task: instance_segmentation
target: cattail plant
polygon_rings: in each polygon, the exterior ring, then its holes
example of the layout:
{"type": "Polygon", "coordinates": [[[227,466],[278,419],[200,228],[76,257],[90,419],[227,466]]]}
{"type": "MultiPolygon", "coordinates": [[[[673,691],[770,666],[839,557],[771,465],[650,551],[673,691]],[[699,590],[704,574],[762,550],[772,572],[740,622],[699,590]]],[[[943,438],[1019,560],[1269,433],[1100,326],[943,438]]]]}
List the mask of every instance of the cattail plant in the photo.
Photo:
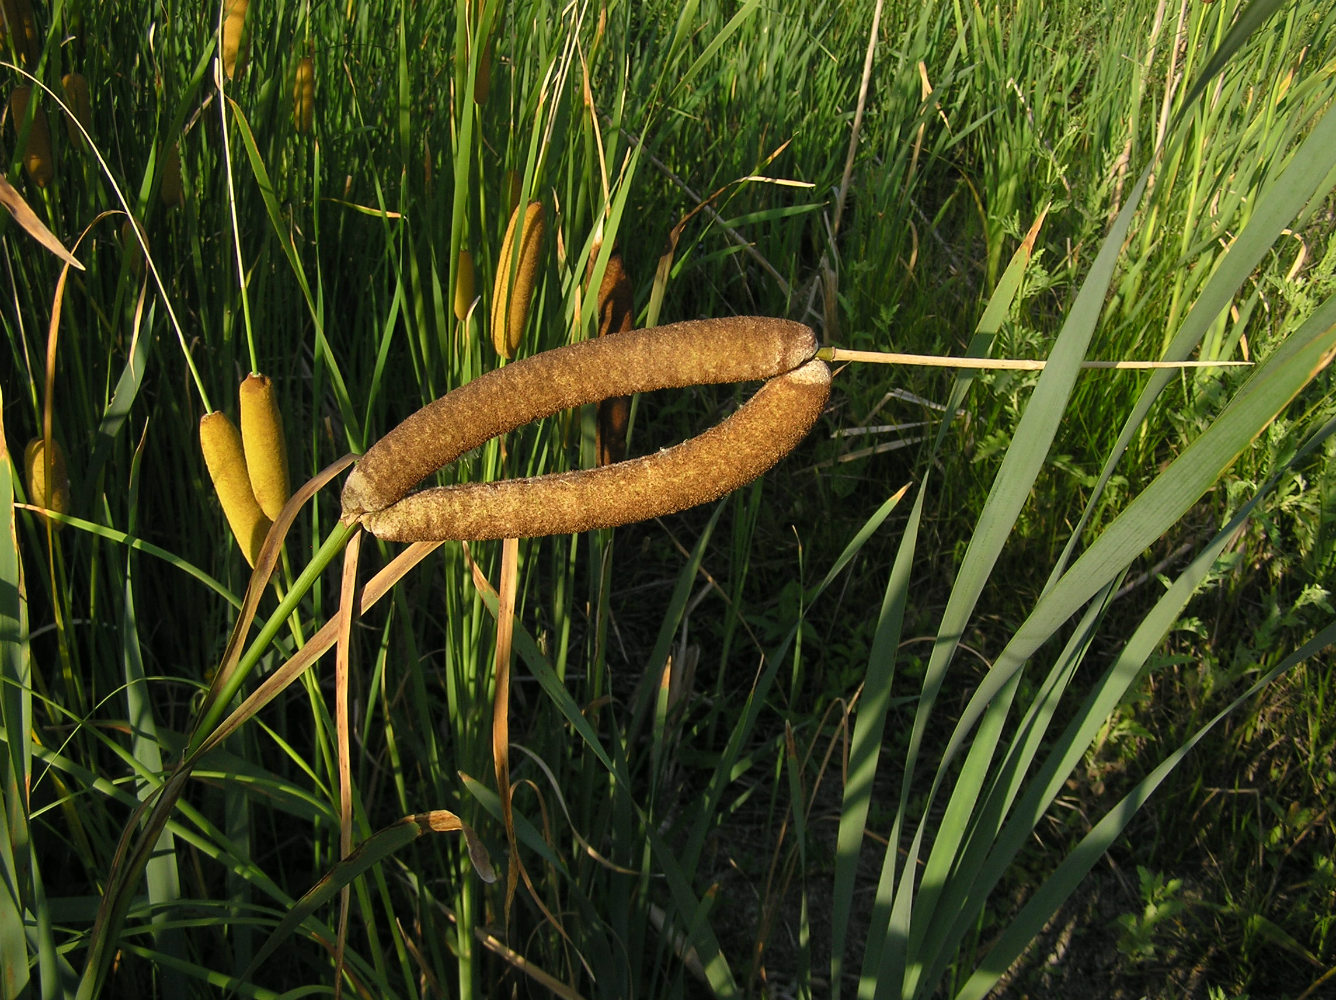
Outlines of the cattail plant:
{"type": "Polygon", "coordinates": [[[66,115],[66,128],[72,143],[81,147],[85,139],[76,124],[82,126],[83,130],[91,133],[92,121],[90,91],[87,79],[81,73],[71,72],[62,76],[62,87],[65,97],[65,102],[71,114],[66,115]]]}
{"type": "Polygon", "coordinates": [[[0,0],[0,17],[4,21],[0,35],[0,51],[11,47],[20,64],[30,69],[36,66],[41,53],[41,39],[37,30],[34,12],[30,0],[0,0]]]}
{"type": "Polygon", "coordinates": [[[241,436],[236,427],[220,410],[205,415],[200,422],[200,444],[210,476],[228,522],[248,563],[254,567],[270,524],[254,495],[248,474],[241,436]]]}
{"type": "MultiPolygon", "coordinates": [[[[598,336],[628,332],[634,326],[634,304],[631,282],[624,269],[621,254],[614,251],[608,260],[598,297],[598,336]]],[[[596,459],[599,467],[621,461],[625,454],[630,412],[630,396],[622,395],[603,400],[598,405],[596,424],[596,459]]]]}
{"type": "Polygon", "coordinates": [[[268,519],[276,519],[289,497],[289,481],[281,414],[276,399],[272,382],[268,377],[252,373],[242,382],[239,390],[241,434],[249,482],[255,499],[268,519]]]}
{"type": "Polygon", "coordinates": [[[136,228],[140,237],[145,235],[143,226],[127,217],[122,223],[120,231],[120,240],[124,256],[132,272],[138,279],[144,275],[144,252],[140,240],[136,235],[136,228]]]}
{"type": "Polygon", "coordinates": [[[479,57],[474,85],[474,103],[480,106],[485,104],[490,91],[492,56],[492,41],[490,36],[483,44],[479,57]]]}
{"type": "Polygon", "coordinates": [[[719,498],[768,470],[804,437],[821,412],[829,395],[829,368],[815,357],[817,344],[810,328],[781,319],[736,318],[678,323],[580,343],[534,356],[485,374],[418,411],[385,436],[361,458],[343,488],[343,520],[361,522],[371,533],[388,540],[522,537],[607,527],[670,513],[719,498]],[[498,434],[560,410],[620,394],[703,383],[721,383],[769,378],[760,391],[727,420],[685,443],[650,456],[590,470],[518,480],[430,489],[405,497],[407,491],[429,473],[498,434]]]}
{"type": "MultiPolygon", "coordinates": [[[[24,459],[28,497],[31,502],[57,513],[68,513],[70,506],[70,486],[64,452],[57,441],[52,440],[49,460],[42,437],[37,437],[29,441],[25,449],[24,459]]],[[[57,531],[62,527],[61,523],[52,521],[53,526],[57,531]]]]}
{"type": "Polygon", "coordinates": [[[456,277],[453,300],[454,315],[459,322],[464,322],[473,304],[475,292],[475,270],[473,260],[468,250],[461,248],[457,261],[456,277]]]}
{"type": "MultiPolygon", "coordinates": [[[[47,187],[53,176],[50,134],[44,110],[39,102],[35,107],[30,130],[22,153],[25,169],[30,179],[40,188],[47,187]]],[[[15,87],[11,93],[9,104],[12,125],[17,138],[22,132],[32,94],[32,88],[26,84],[15,87]]]]}
{"type": "Polygon", "coordinates": [[[293,118],[295,130],[300,134],[307,134],[312,130],[314,114],[314,70],[312,57],[307,56],[298,61],[294,77],[293,98],[293,118]]]}
{"type": "Polygon", "coordinates": [[[222,28],[221,50],[224,72],[228,81],[237,78],[244,72],[248,42],[247,17],[249,0],[225,0],[222,28]]]}
{"type": "Polygon", "coordinates": [[[541,202],[533,201],[524,210],[522,227],[518,247],[516,243],[516,228],[521,216],[518,207],[512,213],[499,256],[494,284],[491,314],[491,335],[496,352],[508,360],[514,357],[524,328],[537,273],[542,240],[545,226],[544,209],[541,202]]]}
{"type": "Polygon", "coordinates": [[[179,148],[175,142],[167,148],[163,158],[161,183],[159,191],[162,204],[170,209],[184,204],[184,196],[179,148]]]}

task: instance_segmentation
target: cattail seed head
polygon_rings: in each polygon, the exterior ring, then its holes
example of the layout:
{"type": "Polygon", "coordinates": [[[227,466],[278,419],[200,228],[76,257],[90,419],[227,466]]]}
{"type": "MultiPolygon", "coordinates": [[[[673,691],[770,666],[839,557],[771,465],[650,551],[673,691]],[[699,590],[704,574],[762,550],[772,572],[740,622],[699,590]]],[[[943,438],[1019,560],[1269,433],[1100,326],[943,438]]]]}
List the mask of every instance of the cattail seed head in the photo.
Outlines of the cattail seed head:
{"type": "Polygon", "coordinates": [[[722,497],[769,470],[802,440],[822,411],[829,396],[830,374],[826,363],[814,359],[765,383],[757,393],[726,420],[690,440],[648,456],[593,469],[532,478],[434,488],[413,494],[385,509],[362,517],[362,525],[379,538],[392,541],[475,540],[572,533],[615,526],[669,514],[722,497]]]}
{"type": "Polygon", "coordinates": [[[184,203],[184,196],[180,155],[178,145],[174,143],[167,148],[163,158],[161,182],[159,192],[163,205],[169,208],[178,207],[184,203]]]}
{"type": "Polygon", "coordinates": [[[314,108],[314,71],[312,57],[303,57],[298,63],[295,72],[293,93],[294,113],[294,127],[299,134],[306,134],[310,132],[313,124],[314,108]]]}
{"type": "Polygon", "coordinates": [[[136,228],[141,236],[145,233],[143,227],[127,217],[122,224],[120,232],[120,237],[123,253],[132,271],[137,278],[142,277],[144,272],[144,252],[139,239],[136,238],[136,228]]]}
{"type": "Polygon", "coordinates": [[[41,52],[41,39],[38,33],[31,0],[0,0],[0,19],[4,20],[0,28],[0,52],[8,54],[7,49],[11,44],[20,64],[31,70],[37,65],[41,52]]]}
{"type": "MultiPolygon", "coordinates": [[[[630,331],[634,324],[634,303],[631,282],[624,269],[621,255],[614,251],[608,261],[599,290],[598,303],[598,337],[630,331]]],[[[622,460],[625,455],[630,412],[631,397],[623,395],[603,400],[598,405],[596,421],[596,461],[599,466],[609,465],[622,460]]]]}
{"type": "Polygon", "coordinates": [[[759,317],[738,317],[675,323],[582,342],[534,355],[480,376],[417,411],[384,436],[361,457],[345,484],[342,496],[344,521],[388,507],[402,498],[425,477],[496,435],[569,408],[615,396],[659,389],[766,379],[792,370],[815,356],[818,344],[811,328],[791,321],[759,317]]]}
{"type": "Polygon", "coordinates": [[[248,32],[246,22],[249,0],[225,0],[223,15],[221,47],[221,54],[225,76],[229,80],[239,77],[244,71],[248,44],[248,32]]]}
{"type": "Polygon", "coordinates": [[[525,208],[522,229],[516,244],[516,230],[520,215],[518,208],[513,212],[504,238],[495,276],[491,314],[491,331],[494,348],[507,361],[515,356],[526,321],[536,277],[545,225],[543,204],[534,200],[525,208]],[[514,272],[512,285],[512,263],[514,272]]]}
{"type": "MultiPolygon", "coordinates": [[[[25,465],[27,492],[30,502],[61,514],[68,513],[70,506],[70,487],[65,456],[59,443],[53,440],[50,454],[49,469],[43,438],[37,437],[29,441],[25,449],[25,465]]],[[[51,522],[57,531],[64,526],[57,522],[51,522]]]]}
{"type": "MultiPolygon", "coordinates": [[[[40,188],[46,188],[53,177],[53,171],[50,135],[45,112],[39,101],[35,108],[34,116],[23,153],[24,165],[30,179],[40,188]]],[[[11,93],[9,105],[12,125],[17,139],[22,131],[32,94],[32,88],[26,84],[15,87],[11,93]]]]}
{"type": "Polygon", "coordinates": [[[200,423],[200,438],[202,450],[210,476],[228,522],[248,563],[254,567],[270,524],[254,496],[248,475],[240,433],[230,420],[220,410],[204,415],[200,423]]]}
{"type": "Polygon", "coordinates": [[[490,89],[492,62],[492,52],[493,44],[490,37],[483,44],[479,57],[474,83],[474,103],[481,106],[486,103],[490,89]]]}
{"type": "Polygon", "coordinates": [[[91,102],[89,85],[86,78],[81,73],[68,73],[61,78],[66,104],[74,117],[66,116],[66,128],[72,143],[81,148],[85,141],[83,135],[75,124],[81,125],[84,131],[91,133],[91,102]]]}
{"type": "Polygon", "coordinates": [[[475,295],[475,270],[473,260],[468,250],[461,248],[457,262],[455,286],[453,300],[454,315],[459,322],[464,322],[473,303],[475,295]]]}
{"type": "Polygon", "coordinates": [[[257,502],[268,519],[275,520],[290,496],[286,449],[281,416],[272,382],[268,377],[252,373],[242,382],[239,390],[241,434],[250,486],[257,502]]]}

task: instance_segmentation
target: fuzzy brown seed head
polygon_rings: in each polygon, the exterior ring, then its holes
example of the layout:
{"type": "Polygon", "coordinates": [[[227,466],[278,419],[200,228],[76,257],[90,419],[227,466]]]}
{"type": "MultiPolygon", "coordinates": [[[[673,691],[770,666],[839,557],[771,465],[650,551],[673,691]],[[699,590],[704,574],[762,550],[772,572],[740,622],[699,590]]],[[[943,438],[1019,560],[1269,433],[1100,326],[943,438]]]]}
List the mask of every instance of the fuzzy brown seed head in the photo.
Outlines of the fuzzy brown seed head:
{"type": "MultiPolygon", "coordinates": [[[[39,101],[34,111],[34,116],[23,153],[24,165],[30,179],[40,188],[47,188],[53,177],[53,170],[50,135],[45,112],[39,101]]],[[[33,90],[28,84],[14,87],[10,97],[10,108],[11,122],[17,139],[22,132],[33,90]]]]}
{"type": "Polygon", "coordinates": [[[697,437],[655,454],[599,468],[533,478],[427,489],[361,519],[364,527],[381,539],[395,541],[474,540],[570,533],[615,526],[669,514],[722,497],[769,470],[801,441],[823,410],[829,394],[830,372],[824,361],[812,360],[765,383],[738,411],[697,437]]]}
{"type": "Polygon", "coordinates": [[[249,480],[255,498],[267,519],[276,519],[289,497],[289,480],[282,420],[272,382],[268,377],[252,373],[242,382],[239,390],[241,434],[249,480]]]}
{"type": "Polygon", "coordinates": [[[312,58],[308,56],[300,59],[295,70],[293,96],[294,110],[293,114],[295,130],[302,135],[310,132],[313,124],[314,106],[314,70],[312,58]]]}
{"type": "MultiPolygon", "coordinates": [[[[59,443],[53,440],[49,462],[42,437],[37,437],[28,442],[24,454],[27,490],[29,502],[59,513],[67,513],[70,508],[70,486],[64,453],[59,443]]],[[[63,526],[58,522],[51,522],[57,531],[63,526]]]]}
{"type": "Polygon", "coordinates": [[[270,525],[254,496],[248,476],[240,432],[220,410],[204,415],[200,423],[201,448],[212,481],[226,517],[248,563],[254,566],[270,525]]]}
{"type": "Polygon", "coordinates": [[[387,507],[402,498],[425,477],[496,435],[569,408],[615,396],[666,388],[760,380],[788,372],[816,356],[817,342],[810,328],[791,321],[758,317],[738,317],[675,323],[587,341],[532,356],[487,373],[415,412],[364,453],[346,482],[342,497],[345,522],[387,507]]]}
{"type": "Polygon", "coordinates": [[[518,208],[513,212],[504,238],[495,276],[491,314],[491,335],[496,352],[508,360],[514,357],[527,319],[530,302],[537,274],[542,241],[545,227],[544,210],[541,202],[533,201],[525,208],[521,234],[516,231],[520,216],[518,208]]]}

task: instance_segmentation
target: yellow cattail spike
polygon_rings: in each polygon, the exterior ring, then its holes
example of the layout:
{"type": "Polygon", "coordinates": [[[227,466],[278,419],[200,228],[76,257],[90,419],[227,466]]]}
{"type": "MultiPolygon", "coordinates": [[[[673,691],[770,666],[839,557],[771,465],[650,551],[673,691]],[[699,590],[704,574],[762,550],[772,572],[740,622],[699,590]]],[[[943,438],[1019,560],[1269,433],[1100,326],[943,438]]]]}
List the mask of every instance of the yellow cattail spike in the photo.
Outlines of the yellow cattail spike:
{"type": "Polygon", "coordinates": [[[241,435],[251,490],[265,516],[272,520],[276,518],[289,498],[289,483],[282,420],[271,380],[265,376],[252,373],[241,384],[239,392],[240,398],[241,435]]]}
{"type": "Polygon", "coordinates": [[[504,238],[495,276],[491,314],[491,333],[494,347],[501,356],[507,359],[513,358],[522,335],[537,274],[540,251],[545,226],[543,204],[534,200],[524,209],[522,234],[517,248],[515,238],[520,215],[518,207],[512,215],[504,238]],[[511,284],[512,262],[514,260],[514,278],[511,284]]]}
{"type": "Polygon", "coordinates": [[[224,71],[228,81],[238,77],[244,72],[245,65],[248,35],[246,22],[249,0],[226,0],[223,15],[221,50],[224,71]]]}
{"type": "Polygon", "coordinates": [[[249,564],[254,566],[270,525],[254,496],[248,476],[241,438],[237,429],[221,410],[204,415],[200,423],[201,448],[214,486],[230,526],[249,564]]]}
{"type": "Polygon", "coordinates": [[[461,248],[458,258],[453,303],[454,314],[459,322],[464,322],[473,303],[475,294],[475,270],[473,260],[468,250],[461,248]]]}
{"type": "Polygon", "coordinates": [[[178,145],[174,143],[168,147],[164,156],[162,168],[162,178],[159,191],[162,203],[168,208],[177,207],[184,203],[181,163],[178,145]]]}
{"type": "Polygon", "coordinates": [[[307,134],[312,130],[314,111],[314,70],[312,58],[308,56],[300,59],[295,70],[293,95],[294,113],[294,127],[299,134],[307,134]]]}
{"type": "MultiPolygon", "coordinates": [[[[39,187],[46,188],[53,176],[50,135],[44,110],[38,102],[23,155],[25,168],[31,180],[39,187]]],[[[22,131],[33,89],[28,85],[15,86],[10,97],[10,108],[11,120],[16,136],[22,131]]]]}
{"type": "Polygon", "coordinates": [[[91,103],[89,86],[86,78],[78,72],[65,74],[62,78],[62,84],[66,104],[74,117],[66,116],[66,127],[72,143],[82,147],[84,138],[75,122],[82,126],[84,130],[91,133],[91,103]]]}
{"type": "Polygon", "coordinates": [[[3,31],[0,31],[0,40],[7,46],[12,43],[15,52],[20,62],[30,69],[36,66],[41,52],[41,40],[38,34],[34,12],[30,0],[0,0],[0,15],[4,19],[3,31]]]}
{"type": "MultiPolygon", "coordinates": [[[[67,513],[70,506],[70,487],[64,453],[58,442],[52,441],[49,476],[43,439],[39,437],[30,440],[25,449],[25,464],[27,491],[30,502],[58,513],[67,513]]],[[[58,522],[52,522],[54,528],[58,530],[63,526],[58,522]]]]}

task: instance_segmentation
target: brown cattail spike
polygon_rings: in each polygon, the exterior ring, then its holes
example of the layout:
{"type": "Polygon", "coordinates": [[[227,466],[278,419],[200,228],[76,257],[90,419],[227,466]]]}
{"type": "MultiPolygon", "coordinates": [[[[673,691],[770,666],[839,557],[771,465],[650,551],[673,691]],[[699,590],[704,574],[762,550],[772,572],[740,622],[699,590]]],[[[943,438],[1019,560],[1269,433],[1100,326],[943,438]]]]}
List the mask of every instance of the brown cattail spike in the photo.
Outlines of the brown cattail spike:
{"type": "Polygon", "coordinates": [[[537,274],[540,251],[545,226],[543,204],[534,200],[525,208],[521,233],[517,234],[516,229],[521,217],[518,208],[513,212],[504,238],[495,276],[491,314],[491,335],[496,352],[508,360],[514,357],[527,319],[529,306],[537,274]]]}
{"type": "Polygon", "coordinates": [[[254,496],[248,476],[240,433],[220,410],[204,415],[200,423],[201,447],[210,476],[226,517],[248,563],[254,567],[270,525],[254,496]]]}
{"type": "MultiPolygon", "coordinates": [[[[39,101],[35,108],[33,120],[23,152],[24,165],[30,179],[40,188],[46,188],[53,177],[53,172],[50,135],[45,112],[39,101]]],[[[10,97],[10,108],[11,122],[17,138],[22,132],[33,90],[28,84],[14,87],[10,97]]]]}
{"type": "Polygon", "coordinates": [[[802,440],[822,411],[829,395],[830,373],[825,363],[815,359],[765,383],[738,411],[697,437],[655,454],[599,468],[525,479],[427,489],[362,519],[363,526],[381,539],[394,541],[471,540],[562,534],[616,526],[664,515],[718,499],[766,472],[802,440]]]}
{"type": "Polygon", "coordinates": [[[811,328],[791,321],[758,317],[738,317],[676,323],[587,341],[541,353],[487,373],[417,411],[382,438],[358,462],[343,489],[343,518],[347,521],[387,507],[404,497],[423,478],[494,436],[565,409],[615,396],[668,388],[766,379],[790,371],[814,357],[818,346],[811,328]]]}
{"type": "MultiPolygon", "coordinates": [[[[28,498],[31,503],[62,514],[68,512],[70,507],[70,486],[64,453],[58,442],[53,440],[50,455],[48,476],[48,463],[43,438],[37,437],[28,442],[24,456],[28,498]]],[[[52,525],[58,531],[63,525],[53,520],[52,525]]]]}
{"type": "Polygon", "coordinates": [[[294,127],[299,134],[306,134],[310,132],[313,124],[314,108],[314,71],[312,57],[303,57],[298,63],[295,72],[293,93],[294,111],[294,127]]]}
{"type": "Polygon", "coordinates": [[[267,518],[276,519],[289,497],[289,481],[282,421],[272,382],[268,377],[251,373],[241,384],[239,392],[241,433],[248,476],[254,497],[267,518]]]}
{"type": "MultiPolygon", "coordinates": [[[[630,331],[634,324],[634,304],[631,282],[624,269],[621,255],[614,251],[608,261],[599,290],[598,309],[599,337],[630,331]]],[[[625,456],[631,397],[623,395],[604,400],[598,404],[596,424],[596,455],[598,466],[608,465],[622,460],[625,456]]]]}

